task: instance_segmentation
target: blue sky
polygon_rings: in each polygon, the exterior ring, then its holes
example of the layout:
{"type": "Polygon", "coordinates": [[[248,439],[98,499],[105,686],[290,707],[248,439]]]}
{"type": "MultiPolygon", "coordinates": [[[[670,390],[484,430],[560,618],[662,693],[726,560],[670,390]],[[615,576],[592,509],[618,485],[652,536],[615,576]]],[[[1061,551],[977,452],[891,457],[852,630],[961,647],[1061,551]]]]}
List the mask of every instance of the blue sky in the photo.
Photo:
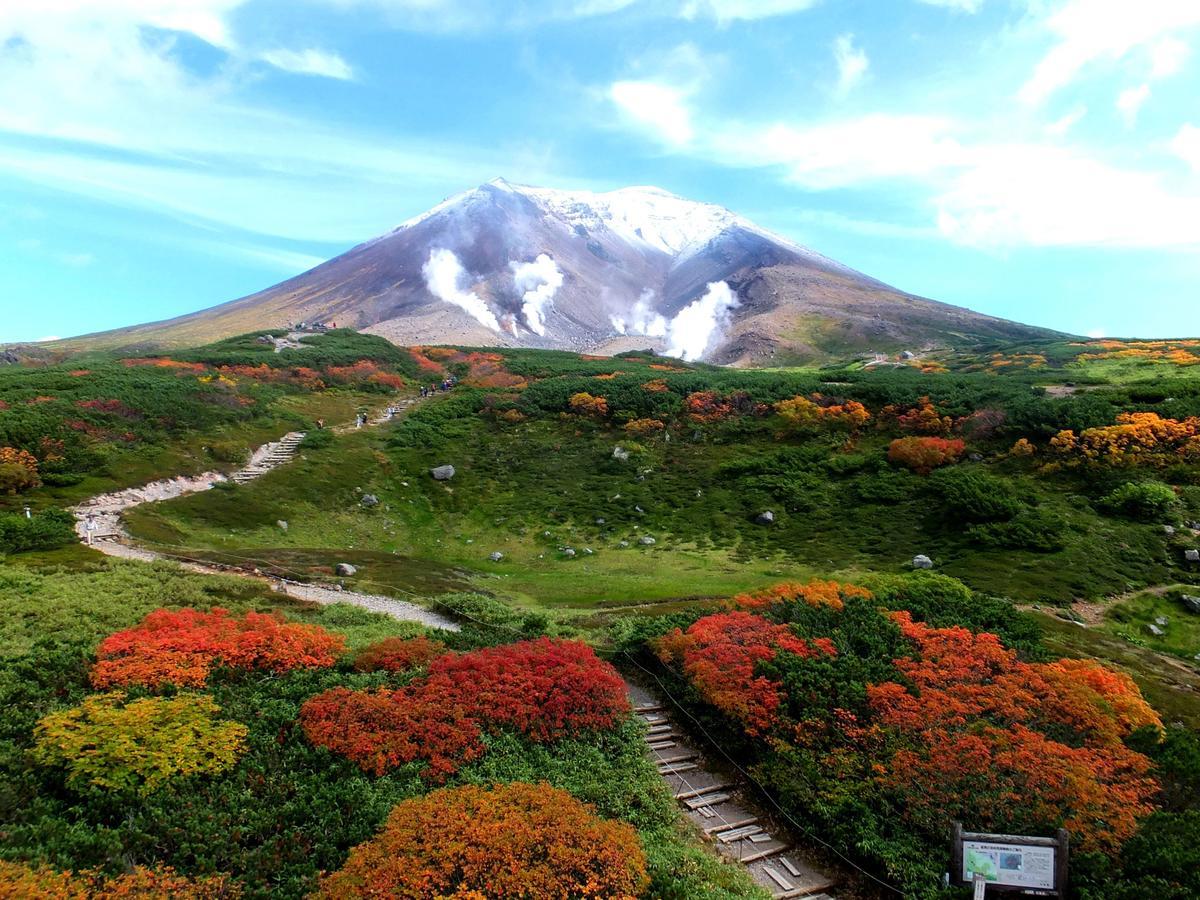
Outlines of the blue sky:
{"type": "Polygon", "coordinates": [[[902,289],[997,315],[1079,333],[1150,336],[1200,335],[1200,3],[1177,0],[572,0],[503,3],[478,0],[42,0],[0,5],[0,341],[63,336],[162,318],[222,302],[270,285],[389,228],[454,193],[500,175],[517,183],[599,190],[644,183],[722,205],[902,289]]]}

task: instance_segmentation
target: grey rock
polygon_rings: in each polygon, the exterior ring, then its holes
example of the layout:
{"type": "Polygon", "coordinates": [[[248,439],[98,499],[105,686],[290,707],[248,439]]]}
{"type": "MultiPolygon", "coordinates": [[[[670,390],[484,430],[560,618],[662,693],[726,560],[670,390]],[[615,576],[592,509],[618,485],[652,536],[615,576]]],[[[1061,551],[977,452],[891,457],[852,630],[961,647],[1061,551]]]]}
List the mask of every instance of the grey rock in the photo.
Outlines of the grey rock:
{"type": "Polygon", "coordinates": [[[635,511],[640,514],[644,514],[644,509],[639,505],[635,505],[635,511]]]}
{"type": "Polygon", "coordinates": [[[592,555],[594,551],[590,548],[585,547],[583,551],[584,553],[588,555],[592,555]]]}
{"type": "Polygon", "coordinates": [[[911,564],[914,569],[933,569],[933,562],[930,557],[922,554],[914,557],[911,564]]]}
{"type": "Polygon", "coordinates": [[[452,479],[455,474],[455,469],[453,465],[441,465],[430,470],[432,476],[435,480],[444,481],[452,479]]]}
{"type": "Polygon", "coordinates": [[[1200,562],[1200,550],[1194,549],[1189,549],[1184,552],[1184,559],[1189,562],[1200,562]]]}
{"type": "Polygon", "coordinates": [[[1181,598],[1181,602],[1188,611],[1195,614],[1200,614],[1200,597],[1184,594],[1181,598]]]}
{"type": "Polygon", "coordinates": [[[629,541],[625,540],[618,541],[618,547],[623,548],[628,548],[630,545],[629,541]]]}
{"type": "Polygon", "coordinates": [[[606,524],[606,518],[600,517],[595,519],[595,525],[602,526],[606,524]]]}
{"type": "Polygon", "coordinates": [[[982,462],[985,458],[982,454],[978,453],[973,453],[969,455],[969,460],[973,462],[982,462]]]}
{"type": "Polygon", "coordinates": [[[354,565],[346,563],[338,563],[335,567],[335,573],[340,576],[353,576],[357,573],[357,569],[354,565]]]}
{"type": "Polygon", "coordinates": [[[567,558],[574,558],[576,555],[576,551],[572,548],[568,547],[563,549],[562,554],[567,558]]]}
{"type": "Polygon", "coordinates": [[[1165,628],[1169,623],[1169,617],[1165,616],[1159,616],[1154,619],[1155,624],[1161,627],[1165,628]]]}
{"type": "Polygon", "coordinates": [[[1163,525],[1163,531],[1165,535],[1170,536],[1175,535],[1176,531],[1175,527],[1170,525],[1163,525]]]}
{"type": "Polygon", "coordinates": [[[644,535],[639,538],[639,544],[646,546],[651,546],[656,544],[656,539],[648,535],[644,535]]]}
{"type": "Polygon", "coordinates": [[[616,446],[613,451],[612,458],[622,461],[627,461],[630,459],[630,455],[629,451],[620,446],[616,446]]]}
{"type": "Polygon", "coordinates": [[[489,559],[493,562],[498,562],[502,560],[504,556],[502,552],[498,551],[495,551],[490,554],[489,559]]]}
{"type": "Polygon", "coordinates": [[[908,350],[903,350],[900,355],[900,358],[904,360],[913,360],[916,356],[913,352],[908,350]]]}
{"type": "Polygon", "coordinates": [[[380,501],[376,495],[368,493],[369,494],[364,494],[360,501],[363,506],[369,508],[377,506],[380,501]]]}
{"type": "Polygon", "coordinates": [[[1146,625],[1146,631],[1153,636],[1160,637],[1165,636],[1165,631],[1157,625],[1151,623],[1146,625]]]}
{"type": "Polygon", "coordinates": [[[285,520],[277,520],[276,525],[282,530],[286,532],[289,527],[289,523],[285,520]]]}
{"type": "Polygon", "coordinates": [[[775,519],[774,513],[770,510],[766,510],[757,515],[755,519],[756,524],[763,525],[770,525],[774,523],[775,519]]]}

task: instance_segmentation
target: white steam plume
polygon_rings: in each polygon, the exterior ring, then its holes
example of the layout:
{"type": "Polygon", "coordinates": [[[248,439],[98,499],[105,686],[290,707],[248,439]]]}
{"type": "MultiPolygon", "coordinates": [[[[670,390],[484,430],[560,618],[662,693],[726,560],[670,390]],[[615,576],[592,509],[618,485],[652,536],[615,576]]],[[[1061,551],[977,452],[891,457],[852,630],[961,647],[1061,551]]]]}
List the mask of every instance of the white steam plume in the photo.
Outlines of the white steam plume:
{"type": "Polygon", "coordinates": [[[683,309],[671,320],[668,329],[668,345],[667,354],[691,361],[701,358],[719,333],[729,326],[731,320],[730,311],[740,305],[737,296],[724,281],[708,283],[706,293],[683,309]]]}
{"type": "Polygon", "coordinates": [[[630,311],[628,318],[615,315],[611,316],[610,320],[615,330],[620,334],[628,334],[658,337],[663,337],[667,334],[668,322],[662,315],[653,311],[651,304],[655,293],[649,289],[645,289],[630,311]]]}
{"type": "Polygon", "coordinates": [[[435,247],[421,270],[429,291],[440,299],[460,307],[482,324],[495,331],[500,331],[500,325],[495,315],[478,295],[472,291],[464,291],[459,286],[466,273],[457,257],[451,250],[435,247]]]}
{"type": "Polygon", "coordinates": [[[542,253],[532,262],[523,263],[515,261],[509,263],[513,273],[514,284],[517,290],[522,292],[522,310],[529,328],[540,336],[544,336],[546,315],[553,302],[554,296],[563,283],[564,277],[554,261],[548,254],[542,253]]]}

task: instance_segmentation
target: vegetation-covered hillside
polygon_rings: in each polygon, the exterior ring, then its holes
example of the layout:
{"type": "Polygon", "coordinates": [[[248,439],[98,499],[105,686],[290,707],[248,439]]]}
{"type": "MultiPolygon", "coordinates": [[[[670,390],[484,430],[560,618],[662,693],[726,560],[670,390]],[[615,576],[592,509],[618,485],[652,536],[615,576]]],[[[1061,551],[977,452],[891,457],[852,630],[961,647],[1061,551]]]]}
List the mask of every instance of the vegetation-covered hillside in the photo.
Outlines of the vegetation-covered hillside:
{"type": "Polygon", "coordinates": [[[512,893],[673,897],[754,896],[745,873],[719,863],[680,821],[630,714],[618,673],[649,677],[727,750],[795,824],[847,858],[845,896],[885,894],[942,898],[951,818],[973,829],[1072,834],[1072,895],[1092,900],[1195,897],[1200,776],[1200,558],[1200,378],[1176,348],[1056,344],[1001,348],[994,354],[768,371],[727,370],[639,354],[605,358],[544,351],[394,346],[341,331],[281,351],[253,335],[166,357],[119,359],[97,355],[0,370],[0,432],[11,530],[71,525],[56,508],[104,489],[240,461],[250,446],[296,428],[312,433],[297,458],[260,478],[130,510],[124,521],[142,549],[258,574],[413,600],[461,621],[462,631],[427,630],[340,604],[320,608],[267,593],[260,582],[185,573],[167,563],[107,562],[63,538],[9,543],[0,576],[0,721],[0,876],[16,884],[128,892],[139,878],[163,895],[352,896],[373,890],[414,897],[413,866],[430,873],[425,894],[514,880],[512,893]],[[400,396],[415,403],[380,428],[317,431],[400,396]],[[538,863],[536,822],[550,822],[569,839],[553,872],[538,863]],[[424,831],[480,848],[470,860],[429,851],[424,831]]]}

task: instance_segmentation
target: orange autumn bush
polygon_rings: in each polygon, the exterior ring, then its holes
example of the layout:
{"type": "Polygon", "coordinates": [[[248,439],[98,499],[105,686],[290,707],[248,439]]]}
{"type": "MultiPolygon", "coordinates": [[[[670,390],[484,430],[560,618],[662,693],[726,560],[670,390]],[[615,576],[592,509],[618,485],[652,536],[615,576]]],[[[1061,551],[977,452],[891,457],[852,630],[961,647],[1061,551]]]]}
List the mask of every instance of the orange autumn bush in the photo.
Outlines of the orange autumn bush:
{"type": "Polygon", "coordinates": [[[73,872],[61,872],[46,866],[35,866],[0,860],[0,900],[119,900],[123,898],[140,898],[144,900],[232,900],[241,896],[241,888],[224,874],[192,879],[177,873],[171,867],[155,868],[136,866],[132,871],[116,876],[108,876],[96,869],[73,872]]]}
{"type": "Polygon", "coordinates": [[[846,599],[855,598],[872,599],[872,592],[857,585],[829,580],[813,579],[806,583],[786,582],[752,592],[736,595],[731,602],[734,607],[742,609],[759,609],[784,602],[800,602],[812,607],[825,606],[835,610],[841,610],[846,599]]]}
{"type": "Polygon", "coordinates": [[[894,664],[903,680],[869,685],[868,700],[879,725],[893,732],[900,747],[879,774],[879,781],[901,797],[905,816],[931,830],[951,818],[964,818],[975,827],[994,831],[1019,832],[1065,826],[1081,848],[1113,853],[1136,831],[1138,820],[1153,810],[1152,800],[1158,790],[1148,758],[1127,748],[1122,740],[1139,727],[1161,728],[1161,722],[1130,679],[1090,661],[1063,660],[1049,664],[1023,663],[993,635],[960,628],[934,628],[913,621],[907,611],[890,614],[915,649],[914,657],[897,659],[894,664]]]}
{"type": "Polygon", "coordinates": [[[839,427],[853,431],[859,429],[870,420],[870,414],[864,405],[856,401],[850,400],[840,403],[827,399],[817,392],[807,398],[798,396],[775,403],[774,408],[789,429],[800,430],[827,427],[839,427]]]}
{"type": "Polygon", "coordinates": [[[181,686],[203,685],[212,667],[219,665],[237,669],[282,672],[298,668],[322,668],[332,666],[344,649],[344,638],[314,625],[287,622],[282,616],[248,612],[240,619],[217,607],[207,613],[189,608],[177,610],[160,609],[147,615],[139,626],[112,634],[102,642],[97,652],[98,660],[90,676],[95,687],[138,684],[153,688],[169,682],[181,686]]]}
{"type": "Polygon", "coordinates": [[[440,790],[397,804],[380,833],[352,850],[343,868],[322,880],[317,898],[389,897],[422,900],[429,898],[607,898],[627,900],[641,896],[649,884],[645,858],[635,830],[629,824],[599,819],[593,807],[550,785],[517,783],[487,787],[472,785],[440,790]]]}
{"type": "Polygon", "coordinates": [[[624,427],[626,432],[632,436],[639,437],[648,437],[664,430],[665,425],[662,421],[652,418],[641,418],[632,420],[626,423],[624,427]]]}
{"type": "Polygon", "coordinates": [[[599,418],[604,418],[608,413],[608,404],[606,398],[592,395],[586,392],[578,392],[569,398],[568,405],[571,412],[577,415],[599,418]]]}
{"type": "Polygon", "coordinates": [[[1190,417],[1180,420],[1164,418],[1153,412],[1136,412],[1117,415],[1116,424],[1087,429],[1077,435],[1071,430],[1061,431],[1050,440],[1050,448],[1069,464],[1084,463],[1123,467],[1179,461],[1200,461],[1200,417],[1190,417]]]}
{"type": "Polygon", "coordinates": [[[918,405],[903,411],[893,405],[886,406],[880,413],[880,420],[894,419],[899,429],[920,434],[945,436],[951,432],[955,424],[953,418],[947,415],[941,415],[929,397],[925,396],[918,399],[918,405]]]}
{"type": "Polygon", "coordinates": [[[11,494],[19,493],[41,486],[41,481],[38,470],[39,464],[35,456],[26,450],[10,447],[0,447],[0,492],[11,494]]]}
{"type": "Polygon", "coordinates": [[[758,663],[772,661],[781,650],[803,658],[837,654],[834,645],[823,637],[810,642],[795,636],[787,625],[776,623],[742,610],[704,616],[685,631],[677,628],[655,641],[652,647],[664,665],[677,664],[686,677],[705,700],[742,724],[750,735],[764,734],[775,724],[782,697],[782,685],[770,678],[754,672],[758,663]]]}
{"type": "Polygon", "coordinates": [[[384,639],[369,645],[361,650],[355,657],[354,666],[357,671],[364,672],[375,671],[402,672],[425,665],[446,650],[444,642],[421,636],[413,638],[405,639],[393,637],[384,639]]]}
{"type": "Polygon", "coordinates": [[[920,474],[927,474],[935,468],[957,462],[965,451],[966,444],[961,440],[932,437],[906,437],[893,440],[889,446],[888,455],[889,461],[906,467],[920,474]]]}

